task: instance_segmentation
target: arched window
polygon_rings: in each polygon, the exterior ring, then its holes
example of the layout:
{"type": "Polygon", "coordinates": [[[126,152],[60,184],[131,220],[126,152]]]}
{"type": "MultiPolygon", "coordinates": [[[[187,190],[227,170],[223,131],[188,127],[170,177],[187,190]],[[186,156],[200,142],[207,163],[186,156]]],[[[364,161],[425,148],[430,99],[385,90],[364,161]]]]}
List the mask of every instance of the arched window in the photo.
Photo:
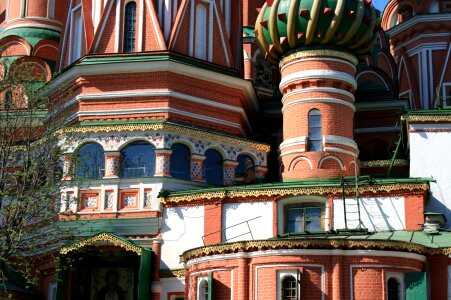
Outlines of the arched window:
{"type": "Polygon", "coordinates": [[[204,5],[198,4],[196,7],[196,15],[195,32],[195,36],[194,55],[196,58],[206,60],[207,56],[207,10],[204,5]]]}
{"type": "Polygon", "coordinates": [[[199,282],[198,289],[198,295],[197,299],[200,300],[208,300],[209,298],[209,283],[207,279],[203,279],[199,282]]]}
{"type": "Polygon", "coordinates": [[[135,48],[135,39],[136,17],[136,3],[134,2],[128,2],[125,7],[124,28],[123,51],[123,52],[127,53],[128,52],[134,52],[135,48]]]}
{"type": "Polygon", "coordinates": [[[176,143],[171,146],[172,152],[170,159],[170,175],[175,178],[186,180],[191,180],[190,169],[190,164],[191,158],[190,151],[184,144],[176,143]]]}
{"type": "Polygon", "coordinates": [[[321,151],[322,149],[322,126],[321,113],[318,109],[313,109],[309,111],[308,116],[308,150],[311,151],[321,151]]]}
{"type": "Polygon", "coordinates": [[[154,176],[155,170],[155,153],[153,145],[143,141],[139,141],[130,144],[121,151],[121,163],[120,165],[121,177],[128,178],[149,177],[154,176]]]}
{"type": "Polygon", "coordinates": [[[83,48],[83,18],[81,6],[82,5],[78,5],[72,12],[71,27],[71,31],[70,50],[71,48],[69,59],[69,63],[74,62],[82,56],[83,48]]]}
{"type": "Polygon", "coordinates": [[[399,300],[400,298],[400,294],[399,283],[397,279],[393,277],[392,277],[388,279],[387,284],[387,292],[388,296],[387,299],[390,300],[399,300]]]}
{"type": "Polygon", "coordinates": [[[101,179],[104,175],[105,158],[103,148],[99,145],[95,143],[88,143],[79,148],[77,152],[76,171],[76,177],[80,179],[101,179]]]}
{"type": "Polygon", "coordinates": [[[236,167],[235,174],[235,179],[236,183],[243,183],[245,184],[253,182],[253,181],[255,177],[255,168],[253,160],[248,156],[244,155],[239,155],[237,159],[238,162],[238,166],[236,167]]]}
{"type": "Polygon", "coordinates": [[[205,152],[206,158],[204,162],[204,177],[206,182],[213,185],[223,185],[223,159],[221,155],[216,150],[210,149],[205,152]]]}
{"type": "Polygon", "coordinates": [[[284,300],[297,300],[297,281],[295,277],[290,275],[288,275],[283,277],[281,285],[281,299],[284,300]]]}

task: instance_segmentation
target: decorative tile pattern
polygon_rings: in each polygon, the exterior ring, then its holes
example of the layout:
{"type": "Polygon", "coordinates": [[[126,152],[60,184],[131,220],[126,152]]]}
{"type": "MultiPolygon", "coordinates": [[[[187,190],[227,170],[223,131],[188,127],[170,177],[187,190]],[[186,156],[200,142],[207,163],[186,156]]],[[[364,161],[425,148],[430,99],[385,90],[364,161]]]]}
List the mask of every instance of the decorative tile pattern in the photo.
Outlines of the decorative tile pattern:
{"type": "Polygon", "coordinates": [[[203,161],[195,160],[194,159],[191,163],[191,179],[197,181],[202,181],[203,179],[203,161]]]}
{"type": "Polygon", "coordinates": [[[152,203],[152,198],[151,191],[150,189],[146,189],[145,191],[144,189],[144,207],[151,207],[152,203]]]}
{"type": "Polygon", "coordinates": [[[83,203],[85,208],[93,208],[97,207],[97,195],[93,194],[88,194],[90,195],[84,195],[83,200],[84,201],[83,203]]]}
{"type": "Polygon", "coordinates": [[[170,156],[166,154],[157,154],[156,159],[156,174],[162,176],[169,176],[170,174],[170,156]]]}
{"type": "Polygon", "coordinates": [[[106,158],[107,164],[106,177],[118,177],[119,175],[119,156],[107,156],[106,158]]]}
{"type": "Polygon", "coordinates": [[[235,181],[235,172],[236,166],[224,166],[224,185],[232,185],[235,181]]]}
{"type": "Polygon", "coordinates": [[[133,207],[137,205],[137,198],[136,194],[128,194],[124,196],[124,207],[133,207]]]}
{"type": "Polygon", "coordinates": [[[114,198],[114,193],[111,191],[107,191],[105,192],[104,207],[106,209],[111,209],[113,208],[114,198]]]}

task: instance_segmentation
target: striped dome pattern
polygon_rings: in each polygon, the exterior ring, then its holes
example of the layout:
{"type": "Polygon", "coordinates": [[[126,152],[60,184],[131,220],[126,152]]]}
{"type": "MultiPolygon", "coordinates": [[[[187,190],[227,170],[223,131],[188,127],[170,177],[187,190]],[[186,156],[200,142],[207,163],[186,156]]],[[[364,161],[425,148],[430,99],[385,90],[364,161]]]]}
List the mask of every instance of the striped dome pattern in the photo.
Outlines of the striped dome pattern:
{"type": "Polygon", "coordinates": [[[377,14],[375,8],[371,4],[372,0],[267,0],[263,6],[256,21],[255,32],[257,36],[257,43],[266,59],[275,64],[286,53],[299,48],[318,48],[318,46],[334,46],[346,49],[358,56],[368,53],[377,38],[373,32],[377,21],[377,14]]]}

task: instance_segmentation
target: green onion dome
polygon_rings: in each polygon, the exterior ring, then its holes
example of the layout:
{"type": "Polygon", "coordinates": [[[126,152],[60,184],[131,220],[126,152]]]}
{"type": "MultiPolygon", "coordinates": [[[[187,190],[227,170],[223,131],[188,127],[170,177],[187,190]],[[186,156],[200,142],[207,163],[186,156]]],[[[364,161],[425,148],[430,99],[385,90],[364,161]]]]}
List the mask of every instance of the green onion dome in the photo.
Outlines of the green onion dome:
{"type": "Polygon", "coordinates": [[[378,18],[375,8],[371,4],[372,0],[267,0],[263,6],[256,21],[255,32],[257,36],[257,43],[266,59],[275,63],[284,55],[292,50],[303,48],[311,49],[325,47],[331,47],[343,48],[358,56],[367,54],[376,40],[376,35],[373,31],[378,18]]]}

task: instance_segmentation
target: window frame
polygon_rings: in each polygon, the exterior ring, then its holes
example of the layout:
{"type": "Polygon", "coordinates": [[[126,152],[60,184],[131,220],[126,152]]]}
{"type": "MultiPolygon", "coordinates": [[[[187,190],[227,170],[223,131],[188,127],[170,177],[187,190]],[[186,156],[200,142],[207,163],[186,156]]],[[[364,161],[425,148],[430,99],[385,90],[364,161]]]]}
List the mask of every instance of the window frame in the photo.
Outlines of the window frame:
{"type": "Polygon", "coordinates": [[[308,151],[323,151],[323,138],[322,123],[323,125],[322,118],[322,114],[320,110],[316,108],[314,108],[308,111],[308,151]],[[320,126],[313,126],[313,124],[311,124],[311,116],[319,116],[320,120],[320,126]],[[318,139],[312,139],[311,134],[312,130],[318,130],[319,128],[320,138],[318,139]],[[319,149],[316,148],[316,143],[318,143],[319,141],[320,145],[319,149]],[[312,145],[315,143],[315,146],[312,145]]]}
{"type": "Polygon", "coordinates": [[[73,8],[70,13],[71,18],[70,19],[71,28],[70,32],[69,47],[68,64],[71,64],[83,56],[83,41],[84,37],[83,36],[84,32],[83,27],[83,17],[82,8],[81,4],[79,4],[73,8]],[[79,11],[80,18],[76,20],[74,18],[79,11]],[[80,26],[79,27],[80,32],[76,31],[76,26],[80,26]],[[81,38],[80,39],[77,44],[77,37],[81,38]],[[75,36],[77,34],[80,36],[75,36]]]}
{"type": "Polygon", "coordinates": [[[319,196],[303,196],[301,197],[291,197],[279,200],[277,204],[277,233],[279,235],[288,233],[286,229],[287,229],[287,209],[295,207],[311,207],[318,206],[322,207],[321,227],[322,231],[326,231],[330,230],[331,226],[331,220],[329,220],[329,215],[328,202],[326,198],[319,196]]]}
{"type": "Polygon", "coordinates": [[[125,53],[131,53],[136,52],[136,26],[138,22],[137,15],[138,9],[136,1],[130,0],[131,1],[127,1],[124,5],[123,12],[124,10],[123,16],[122,37],[122,52],[125,53]],[[129,46],[126,42],[126,38],[127,14],[127,6],[131,4],[135,4],[134,10],[134,14],[133,33],[134,34],[130,35],[130,40],[132,40],[133,41],[131,50],[127,50],[125,49],[126,45],[129,46]]]}
{"type": "Polygon", "coordinates": [[[197,278],[196,298],[198,300],[208,300],[209,298],[209,293],[211,292],[209,288],[210,287],[209,276],[201,276],[197,278]],[[205,290],[201,296],[201,291],[205,289],[207,289],[207,294],[205,294],[205,290]]]}
{"type": "Polygon", "coordinates": [[[325,213],[325,209],[324,206],[317,202],[304,202],[301,204],[294,204],[284,206],[285,212],[284,211],[285,216],[284,233],[303,233],[307,232],[306,228],[307,226],[307,222],[310,220],[315,220],[317,223],[317,219],[308,219],[304,216],[306,216],[306,209],[311,208],[320,208],[321,210],[321,216],[319,220],[321,228],[319,231],[324,231],[324,224],[322,221],[324,218],[325,213]],[[294,209],[300,209],[303,211],[302,216],[302,223],[303,223],[302,227],[303,231],[288,231],[288,222],[289,224],[288,214],[289,210],[293,210],[294,209]]]}
{"type": "Polygon", "coordinates": [[[304,268],[295,268],[297,269],[278,270],[277,273],[277,299],[279,300],[283,300],[282,295],[283,281],[286,277],[290,276],[296,279],[297,283],[296,290],[296,299],[300,299],[301,293],[301,276],[303,269],[304,268]]]}
{"type": "Polygon", "coordinates": [[[405,290],[404,273],[398,272],[386,272],[385,275],[385,298],[388,299],[388,283],[389,279],[393,278],[397,280],[399,284],[398,288],[398,292],[399,300],[405,300],[405,290]]]}

